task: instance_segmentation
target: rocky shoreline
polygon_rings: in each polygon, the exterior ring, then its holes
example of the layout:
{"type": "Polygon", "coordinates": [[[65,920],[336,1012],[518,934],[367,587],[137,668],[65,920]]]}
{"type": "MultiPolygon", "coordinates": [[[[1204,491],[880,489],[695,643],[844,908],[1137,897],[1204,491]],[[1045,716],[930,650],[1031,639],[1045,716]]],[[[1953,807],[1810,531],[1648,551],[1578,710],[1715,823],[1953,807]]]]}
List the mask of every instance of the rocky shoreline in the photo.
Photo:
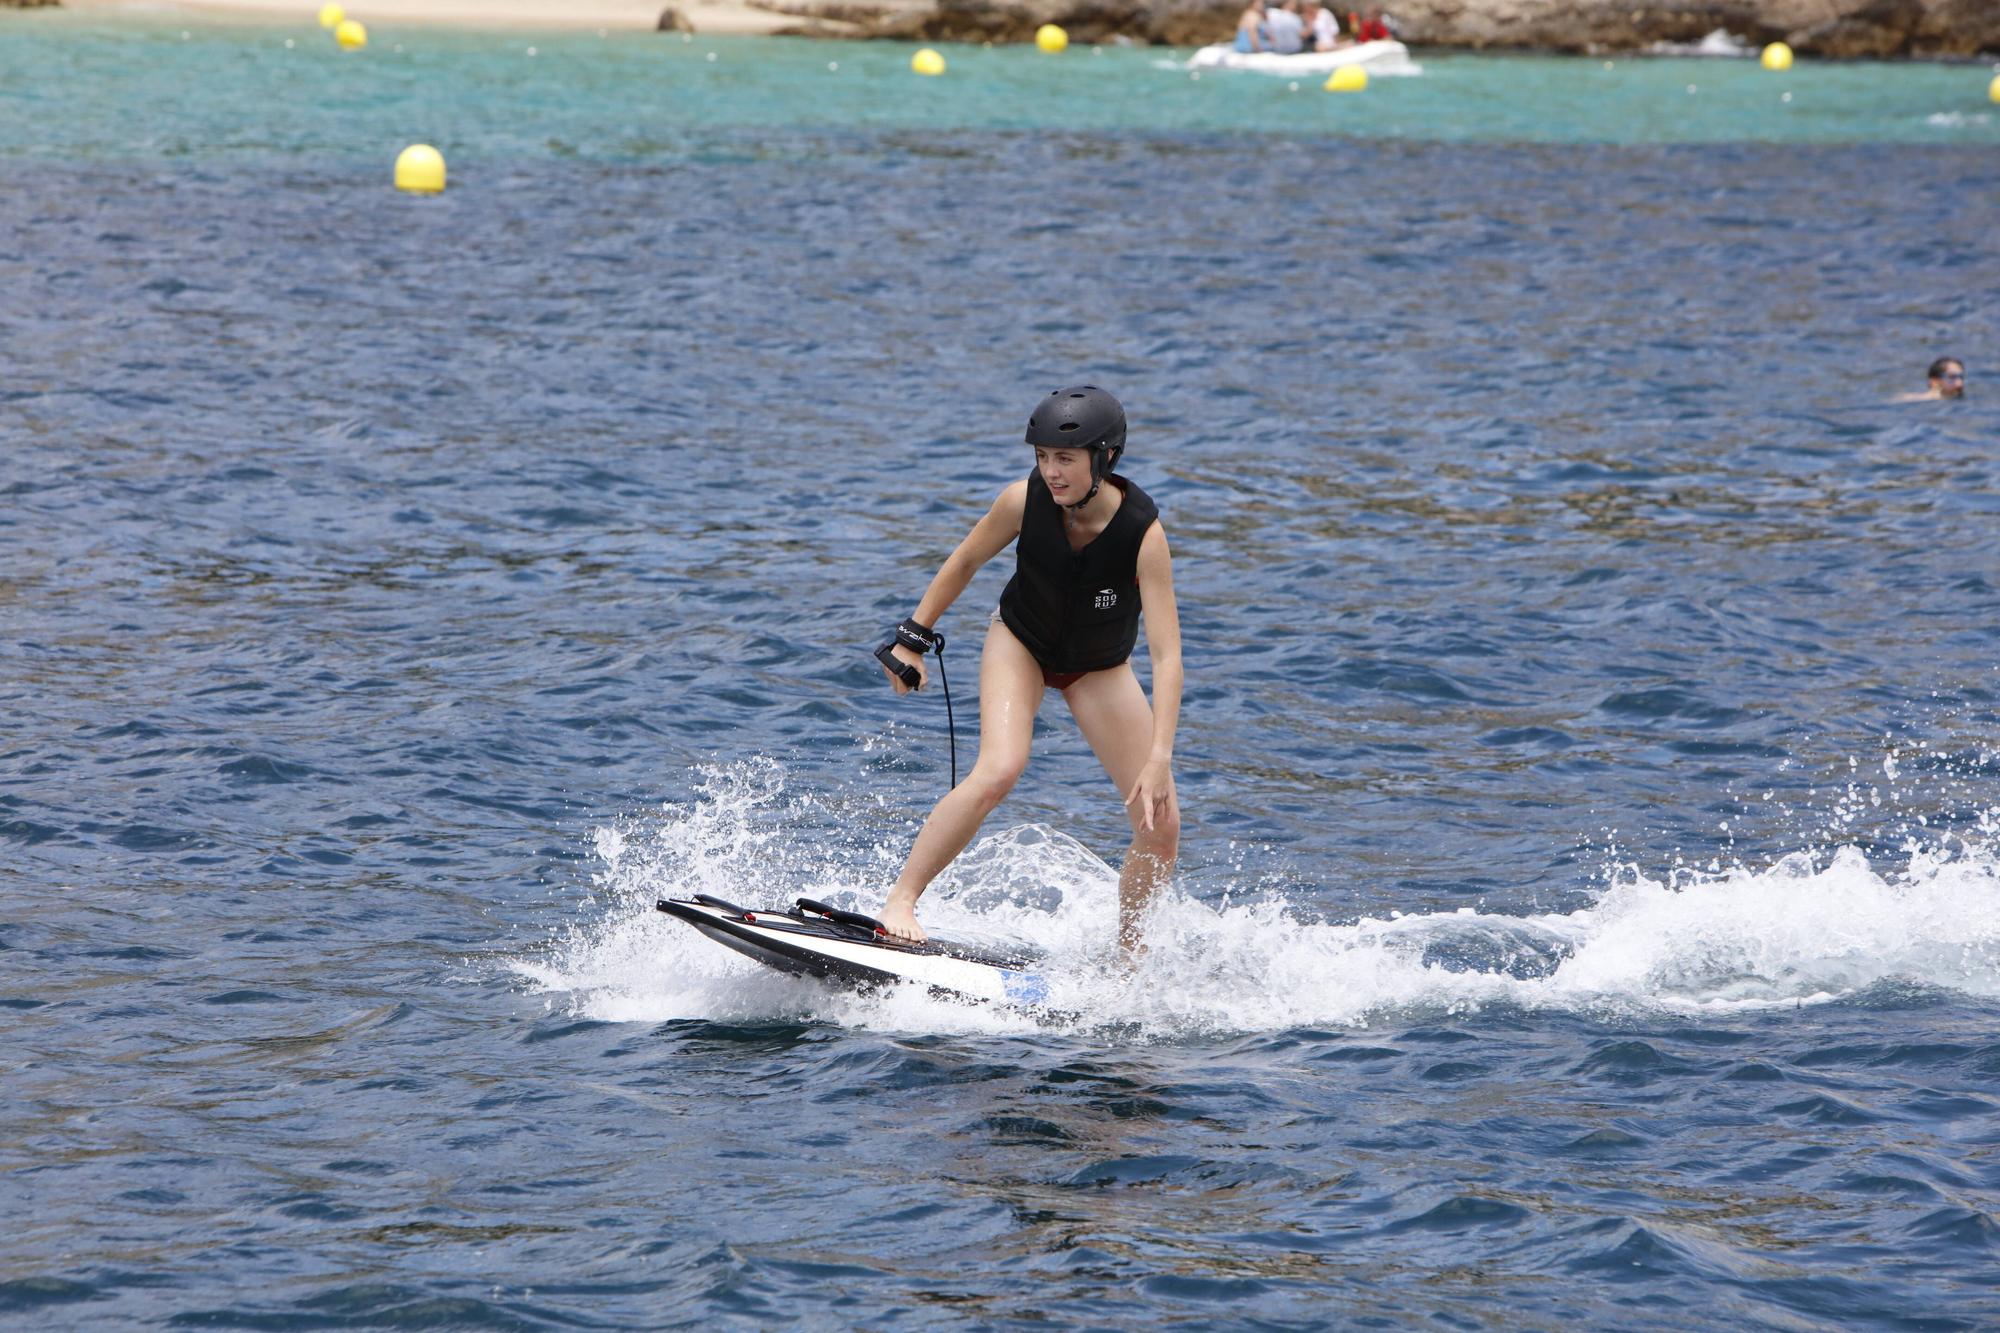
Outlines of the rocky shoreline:
{"type": "MultiPolygon", "coordinates": [[[[1826,58],[1962,58],[2000,52],[2000,0],[1384,0],[1403,37],[1412,47],[1606,54],[1690,47],[1717,31],[1750,49],[1781,39],[1804,56],[1826,58]]],[[[670,0],[596,0],[366,0],[370,12],[383,18],[469,27],[627,28],[657,25],[684,31],[944,42],[1026,43],[1044,23],[1059,23],[1077,43],[1130,43],[1187,47],[1223,40],[1233,31],[1243,0],[670,0]]],[[[314,0],[109,0],[72,0],[76,8],[152,14],[164,8],[239,18],[292,18],[311,11],[314,0]]],[[[63,0],[0,0],[0,8],[53,8],[63,0]]],[[[1357,0],[1331,0],[1337,10],[1360,7],[1357,0]]]]}
{"type": "MultiPolygon", "coordinates": [[[[1643,51],[1658,44],[1691,44],[1720,29],[1750,47],[1782,39],[1803,55],[1838,59],[1967,56],[2000,51],[2000,0],[1686,0],[1661,4],[1656,0],[1397,0],[1388,6],[1404,40],[1415,46],[1491,50],[1532,50],[1590,54],[1643,51]]],[[[1043,23],[1061,24],[1078,43],[1118,42],[1186,46],[1223,40],[1233,29],[1241,0],[747,0],[753,8],[801,20],[779,31],[788,35],[940,41],[1026,42],[1043,23]]]]}

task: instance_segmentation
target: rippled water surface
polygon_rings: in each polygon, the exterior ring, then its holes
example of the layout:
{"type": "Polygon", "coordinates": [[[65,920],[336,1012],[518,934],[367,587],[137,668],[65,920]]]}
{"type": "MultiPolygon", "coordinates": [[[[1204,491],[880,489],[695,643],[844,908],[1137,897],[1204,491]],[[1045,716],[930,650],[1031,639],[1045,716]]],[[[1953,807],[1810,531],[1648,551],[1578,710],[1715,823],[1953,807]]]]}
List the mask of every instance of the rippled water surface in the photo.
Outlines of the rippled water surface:
{"type": "MultiPolygon", "coordinates": [[[[11,16],[0,27],[0,1109],[0,1317],[55,1326],[602,1328],[722,1324],[1976,1329],[2000,1321],[2000,899],[1995,890],[2000,416],[1988,384],[2000,322],[1999,165],[1981,69],[1803,65],[1782,85],[1747,64],[1426,59],[1427,73],[1344,100],[1159,68],[1162,52],[951,52],[953,74],[918,85],[902,48],[378,33],[367,57],[336,63],[317,29],[137,29],[11,16]],[[1025,457],[1020,423],[1038,393],[1073,379],[1110,386],[1131,410],[1129,470],[1160,502],[1174,547],[1190,675],[1176,766],[1187,821],[1182,873],[1133,972],[1108,951],[1123,814],[1055,699],[1028,776],[924,906],[932,929],[1048,951],[1064,1020],[961,1008],[921,996],[844,997],[756,970],[650,911],[670,891],[874,904],[948,772],[942,700],[892,698],[865,653],[1025,457]],[[387,161],[420,136],[447,149],[453,187],[435,200],[394,195],[387,161]],[[1947,351],[1972,371],[1965,403],[1893,405],[1947,351]]],[[[980,626],[1007,572],[996,563],[944,622],[960,719],[972,715],[980,626]]]]}

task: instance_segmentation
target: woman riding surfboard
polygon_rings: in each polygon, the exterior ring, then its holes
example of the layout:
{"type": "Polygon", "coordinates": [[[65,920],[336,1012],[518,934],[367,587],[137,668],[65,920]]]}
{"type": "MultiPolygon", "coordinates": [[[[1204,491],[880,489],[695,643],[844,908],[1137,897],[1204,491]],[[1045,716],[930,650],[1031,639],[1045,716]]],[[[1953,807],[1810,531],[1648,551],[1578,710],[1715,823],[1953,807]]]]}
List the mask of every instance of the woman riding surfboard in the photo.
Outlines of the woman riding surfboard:
{"type": "Polygon", "coordinates": [[[1113,472],[1125,447],[1126,415],[1115,396],[1091,385],[1053,391],[1032,412],[1025,439],[1034,448],[1035,470],[1006,487],[934,576],[912,617],[899,627],[890,655],[904,670],[883,669],[900,695],[928,679],[922,654],[936,643],[933,627],[985,564],[1014,542],[1017,566],[987,629],[980,672],[980,745],[973,770],[934,806],[880,915],[884,926],[899,939],[924,940],[914,907],[927,886],[971,841],[986,816],[1012,789],[1028,762],[1034,718],[1047,688],[1057,689],[1126,804],[1133,835],[1120,875],[1120,942],[1133,951],[1143,911],[1175,867],[1180,821],[1170,762],[1184,679],[1168,542],[1154,503],[1137,485],[1113,472]],[[1151,704],[1128,661],[1136,642],[1142,604],[1153,679],[1151,704]]]}

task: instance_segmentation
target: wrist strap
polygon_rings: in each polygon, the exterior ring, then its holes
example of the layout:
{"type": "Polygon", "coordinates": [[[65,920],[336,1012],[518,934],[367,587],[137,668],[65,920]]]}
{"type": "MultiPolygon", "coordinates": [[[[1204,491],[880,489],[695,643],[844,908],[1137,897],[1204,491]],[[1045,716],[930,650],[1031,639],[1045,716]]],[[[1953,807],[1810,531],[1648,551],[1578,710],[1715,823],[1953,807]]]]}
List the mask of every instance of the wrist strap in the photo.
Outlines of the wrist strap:
{"type": "Polygon", "coordinates": [[[912,619],[907,619],[894,630],[897,643],[919,654],[935,650],[941,646],[941,636],[912,619]]]}
{"type": "Polygon", "coordinates": [[[916,667],[910,666],[893,655],[894,640],[883,643],[873,655],[908,688],[918,688],[922,678],[916,667]]]}

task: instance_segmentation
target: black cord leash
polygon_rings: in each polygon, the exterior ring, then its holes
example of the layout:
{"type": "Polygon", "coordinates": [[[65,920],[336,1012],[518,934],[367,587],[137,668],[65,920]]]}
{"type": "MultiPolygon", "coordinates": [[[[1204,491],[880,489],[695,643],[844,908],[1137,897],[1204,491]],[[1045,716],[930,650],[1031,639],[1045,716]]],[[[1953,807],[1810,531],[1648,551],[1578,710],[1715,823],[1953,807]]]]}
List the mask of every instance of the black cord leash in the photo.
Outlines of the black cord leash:
{"type": "Polygon", "coordinates": [[[910,690],[919,688],[922,678],[918,670],[894,656],[893,649],[901,645],[921,655],[927,651],[935,654],[947,709],[952,788],[957,787],[955,719],[944,662],[945,637],[909,618],[898,626],[891,638],[876,649],[873,656],[910,690]]]}
{"type": "Polygon", "coordinates": [[[937,635],[936,640],[936,653],[941,683],[947,709],[948,731],[950,750],[951,786],[954,790],[957,785],[956,759],[955,722],[943,656],[944,640],[942,635],[937,635]]]}

